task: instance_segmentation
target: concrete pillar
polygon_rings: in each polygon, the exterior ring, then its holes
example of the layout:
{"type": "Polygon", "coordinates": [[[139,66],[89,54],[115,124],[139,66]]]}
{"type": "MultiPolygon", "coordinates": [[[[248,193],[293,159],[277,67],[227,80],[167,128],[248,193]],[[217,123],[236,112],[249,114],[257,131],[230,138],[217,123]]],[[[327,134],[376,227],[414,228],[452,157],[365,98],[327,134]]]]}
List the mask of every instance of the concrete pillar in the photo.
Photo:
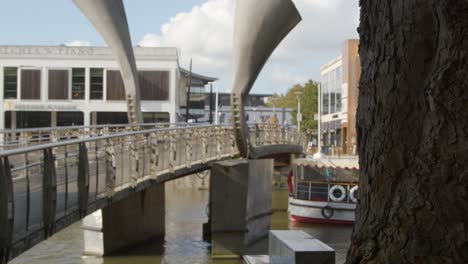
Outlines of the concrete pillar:
{"type": "Polygon", "coordinates": [[[17,126],[17,112],[15,111],[11,111],[11,120],[10,127],[11,129],[15,129],[17,128],[16,124],[17,126]]]}
{"type": "Polygon", "coordinates": [[[97,212],[90,215],[85,218],[83,223],[85,246],[85,255],[111,255],[116,254],[123,250],[140,245],[150,240],[164,238],[165,232],[165,188],[164,184],[158,184],[137,193],[130,194],[129,196],[101,210],[102,212],[102,220],[97,212]]]}
{"type": "Polygon", "coordinates": [[[91,120],[90,122],[91,117],[91,113],[88,111],[84,111],[83,114],[84,119],[83,122],[84,120],[83,125],[86,126],[90,126],[91,124],[91,120]]]}
{"type": "Polygon", "coordinates": [[[273,167],[274,163],[272,159],[267,159],[263,160],[230,160],[218,162],[212,165],[210,183],[210,214],[212,238],[212,255],[241,255],[245,253],[248,247],[257,241],[267,236],[270,226],[270,216],[272,213],[272,185],[273,167]]]}
{"type": "Polygon", "coordinates": [[[85,100],[88,104],[90,101],[90,95],[91,91],[90,86],[90,82],[91,78],[90,73],[90,68],[85,68],[85,100]]]}
{"type": "Polygon", "coordinates": [[[51,113],[51,127],[57,127],[57,112],[53,111],[51,113]]]}
{"type": "Polygon", "coordinates": [[[97,112],[91,112],[91,125],[97,125],[97,112]]]}

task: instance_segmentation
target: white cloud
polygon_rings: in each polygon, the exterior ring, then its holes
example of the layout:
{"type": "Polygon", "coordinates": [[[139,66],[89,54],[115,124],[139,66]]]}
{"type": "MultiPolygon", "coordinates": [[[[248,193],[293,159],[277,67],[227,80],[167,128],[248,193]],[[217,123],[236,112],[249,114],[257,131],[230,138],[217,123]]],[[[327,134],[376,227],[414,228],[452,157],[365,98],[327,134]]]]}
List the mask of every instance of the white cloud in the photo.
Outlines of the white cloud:
{"type": "Polygon", "coordinates": [[[233,13],[234,7],[234,1],[230,0],[209,0],[201,5],[193,7],[191,11],[178,13],[162,26],[159,33],[147,33],[139,43],[140,46],[174,46],[180,48],[183,59],[181,65],[187,65],[190,58],[192,58],[194,67],[213,74],[220,74],[220,71],[227,70],[230,65],[229,60],[232,43],[233,13]]]}
{"type": "MultiPolygon", "coordinates": [[[[292,85],[298,82],[313,78],[318,79],[320,65],[335,57],[340,53],[342,44],[345,39],[358,37],[356,30],[358,23],[359,13],[358,0],[293,0],[302,16],[303,20],[284,41],[275,52],[256,85],[262,87],[260,92],[272,92],[267,90],[265,82],[280,82],[286,85],[292,85]],[[289,69],[286,73],[280,71],[282,69],[289,69]],[[299,65],[299,67],[287,67],[292,65],[299,65]],[[311,67],[306,70],[300,68],[304,67],[311,67]],[[311,76],[303,76],[307,72],[311,76]],[[264,77],[269,76],[269,81],[264,77]]],[[[189,59],[193,58],[194,71],[206,75],[221,77],[220,87],[224,90],[228,90],[230,85],[231,60],[233,25],[235,6],[235,0],[206,0],[203,4],[193,7],[190,11],[178,13],[160,28],[160,31],[146,34],[139,43],[140,46],[174,46],[180,49],[182,56],[181,65],[187,67],[189,59]]]]}
{"type": "Polygon", "coordinates": [[[278,67],[274,67],[271,73],[271,77],[274,82],[277,82],[288,85],[298,84],[302,84],[306,83],[308,79],[307,76],[304,76],[300,74],[296,74],[292,73],[289,71],[278,67]]]}
{"type": "Polygon", "coordinates": [[[87,46],[85,47],[91,46],[91,43],[89,41],[77,40],[73,40],[73,41],[66,43],[65,42],[65,46],[87,46]]]}

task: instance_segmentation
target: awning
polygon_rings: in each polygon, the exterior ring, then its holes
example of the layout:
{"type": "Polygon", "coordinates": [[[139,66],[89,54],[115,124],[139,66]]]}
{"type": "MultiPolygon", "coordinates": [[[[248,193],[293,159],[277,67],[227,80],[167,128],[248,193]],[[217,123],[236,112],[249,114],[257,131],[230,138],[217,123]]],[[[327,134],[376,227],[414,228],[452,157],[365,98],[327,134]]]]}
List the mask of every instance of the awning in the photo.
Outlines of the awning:
{"type": "Polygon", "coordinates": [[[311,158],[297,159],[293,161],[293,164],[297,166],[302,166],[322,168],[328,167],[329,168],[335,168],[351,170],[359,170],[359,165],[358,158],[350,157],[352,158],[337,158],[326,157],[317,159],[311,158]]]}

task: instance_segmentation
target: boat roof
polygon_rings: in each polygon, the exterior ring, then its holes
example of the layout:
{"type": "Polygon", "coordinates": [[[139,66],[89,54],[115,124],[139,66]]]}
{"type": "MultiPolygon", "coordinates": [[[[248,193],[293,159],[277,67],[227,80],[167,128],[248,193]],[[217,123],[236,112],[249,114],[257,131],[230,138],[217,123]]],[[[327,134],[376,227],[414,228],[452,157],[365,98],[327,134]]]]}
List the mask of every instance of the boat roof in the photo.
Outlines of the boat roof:
{"type": "Polygon", "coordinates": [[[347,157],[343,158],[327,157],[321,158],[308,158],[294,159],[293,164],[297,166],[302,166],[322,168],[326,167],[333,168],[337,168],[351,170],[359,170],[359,162],[357,157],[347,157]]]}

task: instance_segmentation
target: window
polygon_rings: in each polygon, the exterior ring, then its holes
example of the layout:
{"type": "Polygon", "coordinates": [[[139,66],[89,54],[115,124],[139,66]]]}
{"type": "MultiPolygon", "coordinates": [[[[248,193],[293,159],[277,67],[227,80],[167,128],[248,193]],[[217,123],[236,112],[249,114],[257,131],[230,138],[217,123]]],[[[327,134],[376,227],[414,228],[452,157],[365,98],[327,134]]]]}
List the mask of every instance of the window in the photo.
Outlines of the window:
{"type": "Polygon", "coordinates": [[[73,68],[72,71],[72,99],[75,99],[80,100],[85,99],[85,69],[83,68],[73,68]]]}
{"type": "Polygon", "coordinates": [[[56,120],[56,124],[58,127],[65,126],[82,126],[84,123],[84,116],[83,112],[57,112],[56,120]]]}
{"type": "Polygon", "coordinates": [[[17,111],[16,114],[16,125],[18,129],[27,128],[51,127],[51,112],[46,112],[36,111],[32,112],[26,111],[17,111]]]}
{"type": "Polygon", "coordinates": [[[127,113],[125,112],[98,112],[96,113],[97,123],[98,125],[107,124],[128,124],[128,120],[127,113]]]}
{"type": "Polygon", "coordinates": [[[337,107],[337,112],[341,112],[342,110],[342,88],[341,71],[341,67],[338,67],[336,71],[336,75],[337,97],[337,104],[336,109],[337,107]]]}
{"type": "Polygon", "coordinates": [[[329,91],[328,74],[326,74],[322,76],[323,83],[322,86],[322,110],[323,114],[328,114],[329,112],[329,91]]]}
{"type": "Polygon", "coordinates": [[[103,69],[96,68],[92,68],[90,71],[90,99],[101,100],[103,99],[103,69]]]}
{"type": "Polygon", "coordinates": [[[124,85],[120,71],[114,71],[108,70],[106,80],[107,78],[107,89],[106,87],[107,95],[107,100],[125,100],[125,92],[124,85]]]}
{"type": "Polygon", "coordinates": [[[25,99],[38,100],[40,99],[40,91],[41,75],[41,71],[39,70],[21,70],[21,99],[25,99]]]}
{"type": "MultiPolygon", "coordinates": [[[[168,100],[169,94],[169,71],[142,71],[138,73],[139,79],[139,83],[141,94],[141,100],[168,100]]],[[[193,86],[192,91],[193,93],[193,86]]]]}
{"type": "Polygon", "coordinates": [[[17,97],[17,67],[8,67],[4,68],[4,99],[16,99],[17,97]]]}
{"type": "Polygon", "coordinates": [[[329,78],[328,85],[328,91],[330,98],[330,103],[329,114],[334,113],[336,112],[335,105],[336,100],[335,93],[336,89],[335,84],[335,69],[328,74],[329,78]]]}
{"type": "Polygon", "coordinates": [[[170,121],[170,117],[169,113],[165,112],[144,112],[143,115],[143,119],[144,123],[169,123],[170,121]]]}
{"type": "Polygon", "coordinates": [[[49,83],[48,97],[49,99],[58,100],[68,100],[69,81],[69,71],[67,70],[49,70],[49,79],[48,77],[49,83]]]}

